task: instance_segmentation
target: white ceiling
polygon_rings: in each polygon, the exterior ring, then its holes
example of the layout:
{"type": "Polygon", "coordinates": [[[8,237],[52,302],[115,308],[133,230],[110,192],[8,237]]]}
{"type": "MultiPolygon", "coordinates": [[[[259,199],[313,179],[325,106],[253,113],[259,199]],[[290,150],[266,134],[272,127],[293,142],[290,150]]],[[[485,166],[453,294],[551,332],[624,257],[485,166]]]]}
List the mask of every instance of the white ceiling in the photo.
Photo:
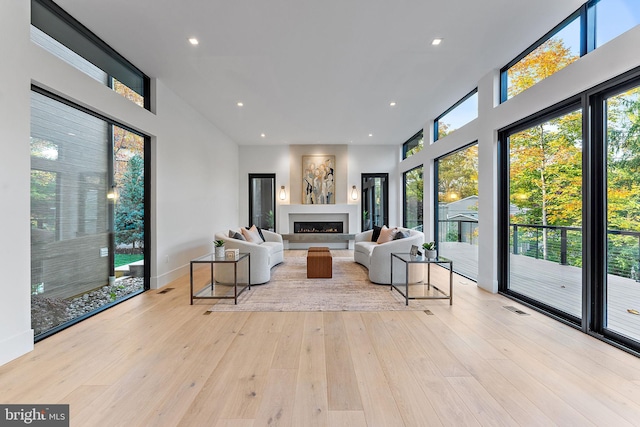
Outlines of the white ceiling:
{"type": "Polygon", "coordinates": [[[286,144],[400,144],[473,89],[481,78],[493,69],[500,68],[578,8],[584,0],[197,0],[56,0],[59,5],[152,78],[159,79],[236,142],[245,145],[286,144]],[[444,39],[440,47],[430,45],[435,36],[444,39]],[[189,37],[197,37],[201,43],[194,47],[187,42],[189,37]],[[240,100],[245,107],[236,107],[240,100]]]}

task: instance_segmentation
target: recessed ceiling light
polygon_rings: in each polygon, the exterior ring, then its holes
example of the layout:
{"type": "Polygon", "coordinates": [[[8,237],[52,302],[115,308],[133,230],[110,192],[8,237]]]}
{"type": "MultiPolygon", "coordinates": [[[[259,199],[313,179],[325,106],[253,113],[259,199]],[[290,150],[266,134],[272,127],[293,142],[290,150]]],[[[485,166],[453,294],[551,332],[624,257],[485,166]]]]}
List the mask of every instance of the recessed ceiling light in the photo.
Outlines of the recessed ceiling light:
{"type": "Polygon", "coordinates": [[[441,38],[435,38],[434,40],[433,38],[432,45],[436,46],[440,44],[441,44],[442,40],[441,38]]]}
{"type": "Polygon", "coordinates": [[[243,107],[244,103],[243,105],[243,102],[237,102],[237,106],[239,107],[243,107]]]}
{"type": "Polygon", "coordinates": [[[392,101],[389,105],[392,107],[396,106],[396,102],[392,101]]]}
{"type": "Polygon", "coordinates": [[[371,137],[374,135],[371,133],[367,136],[371,137]]]}
{"type": "Polygon", "coordinates": [[[189,38],[188,41],[193,45],[198,45],[199,43],[198,39],[197,39],[193,37],[191,38],[189,38]]]}
{"type": "Polygon", "coordinates": [[[266,137],[265,133],[261,133],[260,135],[263,139],[264,138],[266,137]]]}

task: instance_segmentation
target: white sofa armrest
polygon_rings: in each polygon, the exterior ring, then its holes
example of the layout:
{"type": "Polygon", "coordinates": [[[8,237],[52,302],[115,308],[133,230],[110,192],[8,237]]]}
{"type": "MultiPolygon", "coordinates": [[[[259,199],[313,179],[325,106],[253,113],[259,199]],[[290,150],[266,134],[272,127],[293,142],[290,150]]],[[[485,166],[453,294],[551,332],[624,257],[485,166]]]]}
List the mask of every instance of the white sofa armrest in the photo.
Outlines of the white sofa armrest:
{"type": "Polygon", "coordinates": [[[281,235],[277,233],[262,229],[262,231],[264,238],[266,242],[272,242],[283,243],[283,239],[281,235]]]}
{"type": "Polygon", "coordinates": [[[373,230],[369,230],[364,232],[363,232],[355,235],[355,241],[356,243],[362,241],[371,241],[373,233],[373,230]]]}

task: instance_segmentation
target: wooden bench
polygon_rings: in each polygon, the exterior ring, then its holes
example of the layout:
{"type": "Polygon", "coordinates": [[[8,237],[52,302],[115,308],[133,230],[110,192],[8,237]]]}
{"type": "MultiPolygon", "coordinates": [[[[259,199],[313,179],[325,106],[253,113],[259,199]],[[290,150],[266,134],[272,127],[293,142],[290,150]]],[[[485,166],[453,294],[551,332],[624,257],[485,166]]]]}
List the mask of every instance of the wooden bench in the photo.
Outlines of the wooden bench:
{"type": "Polygon", "coordinates": [[[331,253],[328,247],[309,247],[307,255],[307,278],[332,278],[332,258],[331,253]]]}

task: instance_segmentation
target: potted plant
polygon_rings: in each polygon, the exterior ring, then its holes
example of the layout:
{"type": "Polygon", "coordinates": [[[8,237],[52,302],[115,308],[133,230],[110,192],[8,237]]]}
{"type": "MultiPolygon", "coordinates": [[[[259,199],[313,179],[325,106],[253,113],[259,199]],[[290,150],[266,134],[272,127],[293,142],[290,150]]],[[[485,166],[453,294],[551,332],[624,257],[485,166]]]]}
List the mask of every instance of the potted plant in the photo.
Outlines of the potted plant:
{"type": "Polygon", "coordinates": [[[424,242],[422,246],[425,252],[425,257],[429,259],[436,259],[437,257],[437,253],[436,246],[435,242],[431,241],[433,242],[426,242],[425,244],[424,242]]]}
{"type": "Polygon", "coordinates": [[[224,247],[225,241],[220,239],[214,241],[215,251],[215,257],[218,258],[224,258],[225,256],[225,245],[224,247]]]}
{"type": "Polygon", "coordinates": [[[266,225],[268,230],[270,231],[274,231],[274,214],[273,210],[269,210],[266,215],[266,225]]]}

